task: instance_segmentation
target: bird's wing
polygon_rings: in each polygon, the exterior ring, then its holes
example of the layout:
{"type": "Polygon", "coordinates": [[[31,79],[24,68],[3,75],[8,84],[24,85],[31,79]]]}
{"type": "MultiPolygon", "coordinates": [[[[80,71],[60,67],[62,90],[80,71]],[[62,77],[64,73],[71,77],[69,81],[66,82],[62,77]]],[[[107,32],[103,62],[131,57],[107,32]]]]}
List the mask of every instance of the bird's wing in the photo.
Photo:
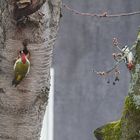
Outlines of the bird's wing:
{"type": "Polygon", "coordinates": [[[17,64],[21,62],[21,58],[20,58],[17,60],[16,61],[14,65],[14,71],[16,68],[17,64]]]}

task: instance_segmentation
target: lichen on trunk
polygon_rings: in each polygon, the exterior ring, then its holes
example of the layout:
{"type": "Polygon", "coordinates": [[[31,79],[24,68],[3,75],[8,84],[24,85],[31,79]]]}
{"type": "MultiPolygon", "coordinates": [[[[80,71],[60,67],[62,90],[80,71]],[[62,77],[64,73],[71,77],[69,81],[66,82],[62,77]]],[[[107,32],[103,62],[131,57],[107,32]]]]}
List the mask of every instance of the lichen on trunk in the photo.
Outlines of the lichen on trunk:
{"type": "Polygon", "coordinates": [[[128,96],[126,97],[123,111],[122,116],[120,120],[116,122],[112,122],[105,125],[99,128],[97,128],[94,132],[95,137],[96,135],[97,140],[140,140],[140,100],[140,28],[138,34],[136,41],[132,47],[134,48],[135,52],[135,66],[131,72],[130,71],[131,77],[129,89],[128,96]]]}

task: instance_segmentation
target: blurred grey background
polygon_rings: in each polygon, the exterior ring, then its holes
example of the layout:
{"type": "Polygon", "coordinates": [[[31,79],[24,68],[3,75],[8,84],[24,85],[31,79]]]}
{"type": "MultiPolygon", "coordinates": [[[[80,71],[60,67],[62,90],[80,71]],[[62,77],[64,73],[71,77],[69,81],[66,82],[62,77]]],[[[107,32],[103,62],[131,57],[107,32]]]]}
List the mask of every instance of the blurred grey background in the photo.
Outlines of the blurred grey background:
{"type": "MultiPolygon", "coordinates": [[[[129,16],[125,17],[109,18],[105,18],[89,17],[77,15],[74,14],[64,8],[62,9],[63,16],[60,23],[60,27],[58,36],[54,51],[53,67],[55,72],[54,83],[54,140],[95,140],[95,137],[93,135],[93,130],[107,123],[108,122],[118,120],[121,116],[125,96],[128,94],[128,86],[130,77],[129,73],[124,64],[120,66],[121,75],[120,80],[114,87],[112,84],[114,77],[110,77],[110,84],[107,84],[107,79],[100,78],[96,74],[92,72],[93,67],[99,70],[106,70],[110,68],[114,65],[112,57],[112,53],[116,50],[112,46],[112,38],[118,38],[121,46],[126,45],[126,44],[131,46],[135,40],[140,22],[140,15],[129,16]]],[[[120,13],[127,12],[131,12],[140,10],[140,0],[71,0],[64,0],[62,1],[75,9],[83,12],[96,13],[102,13],[106,11],[110,14],[120,13]]]]}

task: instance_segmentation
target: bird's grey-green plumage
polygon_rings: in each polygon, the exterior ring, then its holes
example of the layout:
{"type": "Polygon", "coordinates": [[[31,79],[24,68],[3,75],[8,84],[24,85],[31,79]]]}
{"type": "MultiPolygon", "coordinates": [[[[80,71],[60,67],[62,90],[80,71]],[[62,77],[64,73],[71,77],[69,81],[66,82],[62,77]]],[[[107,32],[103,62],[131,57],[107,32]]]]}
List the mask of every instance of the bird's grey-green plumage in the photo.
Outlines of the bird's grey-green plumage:
{"type": "Polygon", "coordinates": [[[26,57],[26,63],[24,64],[21,59],[20,57],[15,63],[14,67],[14,71],[15,75],[13,81],[12,80],[12,85],[13,85],[17,86],[23,79],[28,73],[30,68],[30,63],[28,59],[26,57]]]}

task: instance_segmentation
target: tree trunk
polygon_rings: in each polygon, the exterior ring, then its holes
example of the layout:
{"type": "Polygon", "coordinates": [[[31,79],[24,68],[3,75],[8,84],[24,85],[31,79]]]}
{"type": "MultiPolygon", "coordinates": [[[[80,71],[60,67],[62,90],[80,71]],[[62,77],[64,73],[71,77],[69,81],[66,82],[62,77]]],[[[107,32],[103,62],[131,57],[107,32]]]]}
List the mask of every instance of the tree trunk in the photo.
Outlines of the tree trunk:
{"type": "MultiPolygon", "coordinates": [[[[30,15],[28,21],[20,20],[20,26],[18,22],[14,16],[14,0],[0,0],[0,62],[0,139],[3,140],[9,139],[10,140],[39,140],[43,118],[45,110],[47,103],[50,84],[50,69],[54,42],[56,38],[58,27],[60,15],[61,0],[47,0],[43,1],[42,5],[39,5],[37,9],[33,11],[34,13],[30,15]],[[12,87],[12,80],[14,76],[13,65],[14,65],[14,61],[18,54],[18,51],[23,48],[22,42],[26,39],[29,41],[28,48],[30,52],[30,58],[31,66],[29,74],[23,80],[17,87],[12,87]]],[[[33,4],[38,0],[32,0],[33,4]]]]}
{"type": "Polygon", "coordinates": [[[140,140],[140,28],[139,31],[137,39],[135,43],[132,47],[134,48],[135,52],[135,68],[130,72],[131,76],[131,78],[129,90],[129,94],[126,98],[123,112],[122,117],[119,121],[109,123],[95,130],[94,133],[97,139],[100,140],[140,140]]]}

